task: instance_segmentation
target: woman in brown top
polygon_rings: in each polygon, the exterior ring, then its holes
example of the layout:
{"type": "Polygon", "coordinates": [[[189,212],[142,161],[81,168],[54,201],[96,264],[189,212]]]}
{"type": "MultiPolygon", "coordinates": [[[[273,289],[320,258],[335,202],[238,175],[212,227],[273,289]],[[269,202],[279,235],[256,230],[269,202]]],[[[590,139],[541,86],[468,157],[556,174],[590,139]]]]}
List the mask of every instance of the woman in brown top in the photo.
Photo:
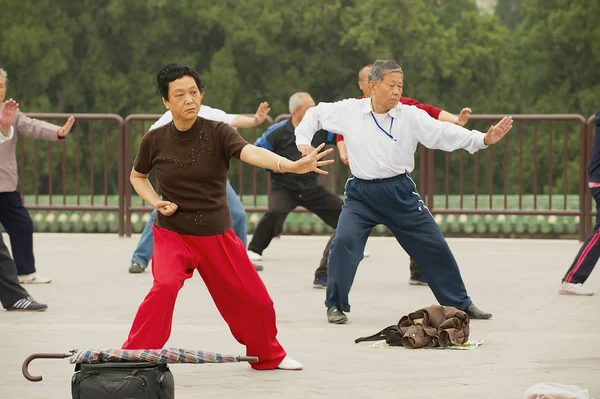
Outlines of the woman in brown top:
{"type": "Polygon", "coordinates": [[[319,161],[332,150],[319,153],[321,146],[306,157],[294,162],[248,143],[230,125],[197,117],[200,103],[200,89],[203,85],[197,71],[186,65],[170,64],[157,75],[158,88],[166,108],[172,112],[174,122],[149,132],[143,138],[131,174],[130,180],[137,193],[159,211],[154,225],[153,286],[138,311],[123,349],[160,349],[167,341],[171,331],[173,312],[178,292],[188,278],[197,270],[203,279],[217,307],[237,341],[246,346],[248,356],[257,356],[259,361],[250,365],[256,369],[301,369],[302,365],[288,356],[277,340],[276,318],[273,303],[262,281],[248,258],[243,244],[235,235],[231,227],[231,218],[226,199],[226,180],[231,158],[234,157],[252,165],[281,172],[303,173],[314,172],[327,174],[318,167],[334,162],[330,160],[319,161]],[[153,168],[156,172],[157,180],[162,192],[162,200],[156,193],[147,178],[153,168]]]}

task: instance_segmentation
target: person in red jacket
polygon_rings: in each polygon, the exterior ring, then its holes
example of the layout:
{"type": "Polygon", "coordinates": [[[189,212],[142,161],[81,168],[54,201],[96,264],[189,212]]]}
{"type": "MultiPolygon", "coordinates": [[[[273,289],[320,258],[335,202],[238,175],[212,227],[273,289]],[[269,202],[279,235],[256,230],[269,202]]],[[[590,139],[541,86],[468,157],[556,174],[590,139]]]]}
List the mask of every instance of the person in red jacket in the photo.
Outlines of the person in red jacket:
{"type": "MultiPolygon", "coordinates": [[[[462,126],[466,124],[472,111],[470,108],[463,108],[458,115],[456,115],[428,104],[423,104],[416,100],[408,97],[401,96],[399,102],[406,105],[415,106],[425,111],[433,118],[442,121],[447,121],[462,126]]],[[[330,247],[335,235],[335,230],[325,248],[319,267],[315,272],[315,277],[313,285],[316,288],[326,288],[327,274],[327,265],[330,247]]],[[[360,98],[372,97],[370,91],[368,84],[368,75],[371,69],[372,63],[363,67],[358,73],[358,85],[363,94],[360,98]]],[[[410,259],[410,273],[409,284],[427,286],[428,284],[417,267],[413,259],[410,259]]],[[[343,135],[337,134],[336,141],[342,162],[348,166],[349,161],[343,135]]]]}

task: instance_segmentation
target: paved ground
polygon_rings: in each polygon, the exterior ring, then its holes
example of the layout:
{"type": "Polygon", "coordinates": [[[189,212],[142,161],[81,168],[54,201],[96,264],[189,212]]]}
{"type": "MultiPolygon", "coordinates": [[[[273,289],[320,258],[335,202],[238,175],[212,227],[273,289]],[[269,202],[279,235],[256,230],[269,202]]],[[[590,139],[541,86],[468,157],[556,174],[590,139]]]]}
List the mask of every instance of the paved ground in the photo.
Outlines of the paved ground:
{"type": "MultiPolygon", "coordinates": [[[[353,308],[348,325],[330,325],[325,320],[324,291],[311,288],[312,274],[326,241],[325,237],[285,237],[274,241],[265,254],[263,278],[276,304],[281,341],[291,355],[305,365],[305,371],[252,371],[247,364],[172,365],[178,399],[215,397],[274,398],[340,397],[349,398],[522,398],[527,387],[542,381],[574,384],[589,389],[592,396],[600,397],[600,270],[594,273],[586,285],[598,294],[592,297],[566,297],[557,295],[557,285],[580,245],[575,241],[498,240],[450,239],[471,296],[480,308],[495,313],[491,321],[472,321],[471,338],[484,341],[484,345],[471,351],[384,349],[369,348],[369,343],[354,344],[354,338],[372,334],[398,320],[404,314],[435,302],[428,288],[408,286],[408,257],[390,238],[372,238],[367,245],[371,255],[360,267],[351,297],[353,308]]],[[[123,343],[136,310],[151,284],[151,274],[131,275],[127,273],[128,260],[138,238],[125,239],[110,235],[37,234],[35,240],[39,272],[55,279],[50,285],[27,287],[36,298],[49,303],[49,311],[37,314],[0,312],[0,351],[3,360],[0,364],[0,398],[69,398],[72,369],[67,360],[39,360],[32,364],[31,371],[45,376],[42,382],[30,383],[21,376],[20,367],[24,358],[34,352],[62,352],[74,348],[118,348],[123,343]]],[[[173,333],[168,346],[243,354],[244,350],[232,337],[217,312],[200,279],[196,277],[188,282],[181,292],[176,309],[173,333]]]]}

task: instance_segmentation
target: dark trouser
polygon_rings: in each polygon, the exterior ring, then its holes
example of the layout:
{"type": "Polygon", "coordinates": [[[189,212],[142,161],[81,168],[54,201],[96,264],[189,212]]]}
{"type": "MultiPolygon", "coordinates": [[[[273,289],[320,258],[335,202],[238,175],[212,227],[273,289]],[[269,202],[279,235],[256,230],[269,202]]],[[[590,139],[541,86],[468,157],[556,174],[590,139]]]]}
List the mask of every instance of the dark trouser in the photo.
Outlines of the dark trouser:
{"type": "Polygon", "coordinates": [[[21,287],[18,279],[15,265],[3,240],[2,234],[0,234],[0,302],[4,308],[7,308],[14,304],[21,299],[28,297],[29,295],[27,291],[21,287]]]}
{"type": "Polygon", "coordinates": [[[424,279],[421,272],[420,271],[415,262],[414,259],[410,258],[409,268],[410,272],[411,278],[415,278],[420,279],[418,278],[424,279]]]}
{"type": "Polygon", "coordinates": [[[592,235],[587,238],[583,244],[571,266],[563,278],[563,281],[576,284],[585,282],[594,268],[600,257],[600,188],[592,188],[590,190],[596,202],[597,213],[596,218],[596,223],[592,235]]]}
{"type": "Polygon", "coordinates": [[[343,203],[341,199],[336,195],[328,191],[322,186],[306,192],[298,193],[278,187],[273,186],[269,203],[269,208],[262,218],[257,226],[252,239],[248,247],[249,250],[262,255],[262,253],[281,229],[285,216],[298,206],[302,206],[315,214],[323,220],[328,225],[335,229],[337,225],[343,203]]]}
{"type": "Polygon", "coordinates": [[[275,229],[275,237],[280,236],[283,232],[284,228],[284,224],[288,214],[281,214],[279,220],[275,229]]]}
{"type": "Polygon", "coordinates": [[[353,178],[349,179],[346,185],[346,198],[339,222],[336,236],[332,244],[328,268],[327,288],[325,306],[337,306],[344,311],[350,312],[349,293],[369,235],[374,226],[382,224],[389,228],[405,251],[419,264],[422,273],[439,303],[446,306],[451,306],[464,311],[472,302],[468,296],[455,259],[441,231],[416,191],[416,186],[409,176],[404,174],[395,177],[370,181],[353,178]]]}
{"type": "MultiPolygon", "coordinates": [[[[327,275],[327,266],[329,259],[330,249],[337,231],[336,228],[327,243],[320,262],[319,267],[315,271],[315,279],[317,279],[327,275]]],[[[411,277],[421,278],[422,276],[413,259],[411,257],[409,265],[410,273],[411,277]]]]}
{"type": "Polygon", "coordinates": [[[11,240],[11,247],[18,275],[27,275],[35,272],[35,261],[33,251],[33,233],[34,229],[33,222],[27,210],[23,205],[20,194],[17,190],[13,192],[4,192],[0,193],[0,222],[4,227],[11,240]]]}

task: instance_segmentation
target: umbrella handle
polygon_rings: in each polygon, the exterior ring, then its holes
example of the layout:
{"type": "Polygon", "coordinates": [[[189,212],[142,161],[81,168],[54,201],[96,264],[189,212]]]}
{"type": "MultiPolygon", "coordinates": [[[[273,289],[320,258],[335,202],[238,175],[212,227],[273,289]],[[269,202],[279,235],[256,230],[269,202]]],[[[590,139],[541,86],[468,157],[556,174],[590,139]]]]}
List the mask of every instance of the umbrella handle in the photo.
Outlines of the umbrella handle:
{"type": "Polygon", "coordinates": [[[35,382],[42,381],[42,376],[34,376],[29,373],[28,368],[29,364],[35,359],[41,358],[46,359],[62,359],[73,356],[73,352],[69,353],[35,353],[27,357],[23,363],[22,368],[22,372],[25,378],[30,381],[35,382]]]}
{"type": "Polygon", "coordinates": [[[241,362],[245,361],[250,362],[256,362],[258,361],[258,357],[252,356],[239,356],[239,361],[241,362]]]}

